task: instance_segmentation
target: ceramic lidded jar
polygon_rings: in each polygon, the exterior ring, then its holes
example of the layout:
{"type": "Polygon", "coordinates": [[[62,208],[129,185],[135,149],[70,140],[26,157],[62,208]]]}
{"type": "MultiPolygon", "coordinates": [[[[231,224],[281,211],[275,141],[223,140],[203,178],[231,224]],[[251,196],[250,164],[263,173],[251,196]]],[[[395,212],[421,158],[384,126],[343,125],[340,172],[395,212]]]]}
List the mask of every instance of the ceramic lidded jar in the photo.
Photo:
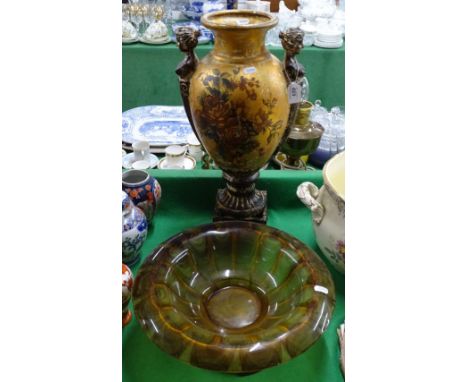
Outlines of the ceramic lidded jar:
{"type": "Polygon", "coordinates": [[[124,192],[122,192],[122,261],[126,264],[134,264],[139,258],[140,250],[147,235],[147,228],[148,226],[146,217],[141,209],[135,206],[129,196],[124,192]]]}
{"type": "Polygon", "coordinates": [[[122,327],[126,326],[131,320],[132,314],[128,307],[131,299],[131,294],[133,286],[133,276],[131,271],[129,267],[122,263],[122,327]]]}
{"type": "Polygon", "coordinates": [[[323,169],[324,185],[319,189],[312,182],[305,182],[300,185],[297,190],[297,195],[302,202],[312,211],[313,224],[316,236],[317,244],[324,254],[336,269],[344,274],[345,270],[345,152],[336,155],[327,162],[323,169]]]}
{"type": "Polygon", "coordinates": [[[145,170],[128,170],[122,174],[122,188],[130,197],[136,206],[143,210],[149,224],[150,224],[158,206],[161,198],[162,191],[159,182],[154,178],[145,170]]]}

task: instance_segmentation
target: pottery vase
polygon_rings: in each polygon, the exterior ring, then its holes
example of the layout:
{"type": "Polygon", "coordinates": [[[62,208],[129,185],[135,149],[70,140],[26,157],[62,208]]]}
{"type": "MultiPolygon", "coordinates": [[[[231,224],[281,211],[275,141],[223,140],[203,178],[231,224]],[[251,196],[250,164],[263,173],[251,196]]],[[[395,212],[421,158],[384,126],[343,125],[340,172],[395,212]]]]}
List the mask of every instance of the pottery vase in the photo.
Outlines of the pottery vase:
{"type": "Polygon", "coordinates": [[[146,238],[148,225],[147,224],[147,220],[142,210],[135,206],[129,196],[124,192],[122,192],[122,261],[126,264],[134,264],[139,258],[141,248],[146,238]]]}
{"type": "Polygon", "coordinates": [[[128,170],[122,174],[122,188],[130,197],[135,205],[143,211],[147,219],[148,224],[151,224],[153,218],[160,201],[162,193],[161,187],[158,181],[154,178],[145,170],[128,170]]]}
{"type": "Polygon", "coordinates": [[[132,273],[130,269],[126,264],[122,264],[122,327],[126,326],[130,322],[132,317],[132,313],[129,309],[129,304],[131,299],[131,295],[133,286],[133,277],[132,273]]]}
{"type": "Polygon", "coordinates": [[[265,33],[276,23],[274,19],[265,16],[255,15],[247,12],[231,15],[226,11],[218,13],[219,17],[207,15],[202,18],[203,25],[212,30],[215,36],[215,44],[213,50],[199,62],[191,80],[189,98],[194,126],[205,148],[218,166],[222,169],[237,172],[254,172],[260,169],[270,158],[280,141],[286,128],[289,111],[286,80],[281,62],[265,48],[265,33]],[[250,27],[239,24],[243,20],[251,23],[250,27]],[[231,23],[230,27],[224,26],[231,23]]]}
{"type": "Polygon", "coordinates": [[[266,221],[266,193],[255,189],[254,183],[258,176],[258,172],[270,159],[280,143],[296,109],[291,108],[288,96],[288,84],[302,78],[304,74],[303,68],[294,57],[302,47],[303,32],[296,29],[282,35],[283,45],[286,51],[284,66],[265,46],[265,34],[278,23],[278,19],[270,13],[246,10],[229,10],[204,14],[200,22],[214,33],[215,41],[213,49],[199,62],[193,51],[199,35],[187,28],[178,28],[177,37],[179,48],[188,55],[177,69],[183,101],[189,120],[204,148],[222,171],[228,187],[218,192],[215,210],[215,219],[266,221]]]}

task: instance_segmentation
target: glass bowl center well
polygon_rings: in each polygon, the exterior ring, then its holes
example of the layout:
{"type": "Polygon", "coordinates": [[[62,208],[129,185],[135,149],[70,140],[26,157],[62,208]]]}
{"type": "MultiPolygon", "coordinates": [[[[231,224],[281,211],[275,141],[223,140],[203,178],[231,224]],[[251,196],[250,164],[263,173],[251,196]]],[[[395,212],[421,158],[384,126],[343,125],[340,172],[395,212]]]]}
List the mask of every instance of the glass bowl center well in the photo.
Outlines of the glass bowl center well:
{"type": "Polygon", "coordinates": [[[252,324],[258,320],[265,305],[257,292],[243,287],[235,286],[228,286],[216,291],[210,295],[205,305],[209,317],[215,324],[228,329],[236,329],[243,328],[252,324]]]}

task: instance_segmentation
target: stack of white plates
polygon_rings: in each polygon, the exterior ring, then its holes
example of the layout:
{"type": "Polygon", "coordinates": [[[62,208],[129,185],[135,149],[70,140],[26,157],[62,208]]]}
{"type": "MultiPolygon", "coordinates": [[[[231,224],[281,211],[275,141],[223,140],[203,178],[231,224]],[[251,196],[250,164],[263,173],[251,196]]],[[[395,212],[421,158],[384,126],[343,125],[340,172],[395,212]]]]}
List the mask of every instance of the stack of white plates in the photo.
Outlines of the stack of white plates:
{"type": "Polygon", "coordinates": [[[303,45],[306,46],[310,46],[314,44],[315,39],[317,31],[317,30],[316,26],[309,21],[308,21],[301,23],[300,29],[304,32],[303,45]]]}
{"type": "Polygon", "coordinates": [[[340,48],[343,44],[343,35],[341,31],[336,29],[326,28],[319,28],[315,38],[314,45],[319,47],[326,48],[340,48]]]}

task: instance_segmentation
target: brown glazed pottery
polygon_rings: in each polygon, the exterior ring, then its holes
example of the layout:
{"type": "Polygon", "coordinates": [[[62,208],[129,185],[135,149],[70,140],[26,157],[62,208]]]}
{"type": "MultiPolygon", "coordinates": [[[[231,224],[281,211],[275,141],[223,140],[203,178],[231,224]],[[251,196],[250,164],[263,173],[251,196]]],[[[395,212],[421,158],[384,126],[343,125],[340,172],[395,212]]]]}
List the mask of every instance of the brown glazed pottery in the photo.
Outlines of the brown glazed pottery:
{"type": "Polygon", "coordinates": [[[151,340],[165,352],[193,366],[230,373],[249,373],[283,363],[300,354],[311,346],[327,328],[335,305],[335,288],[329,272],[324,264],[312,250],[300,241],[282,231],[260,224],[248,222],[230,221],[205,225],[183,231],[160,245],[146,258],[136,277],[133,292],[134,311],[139,322],[151,340]]]}

